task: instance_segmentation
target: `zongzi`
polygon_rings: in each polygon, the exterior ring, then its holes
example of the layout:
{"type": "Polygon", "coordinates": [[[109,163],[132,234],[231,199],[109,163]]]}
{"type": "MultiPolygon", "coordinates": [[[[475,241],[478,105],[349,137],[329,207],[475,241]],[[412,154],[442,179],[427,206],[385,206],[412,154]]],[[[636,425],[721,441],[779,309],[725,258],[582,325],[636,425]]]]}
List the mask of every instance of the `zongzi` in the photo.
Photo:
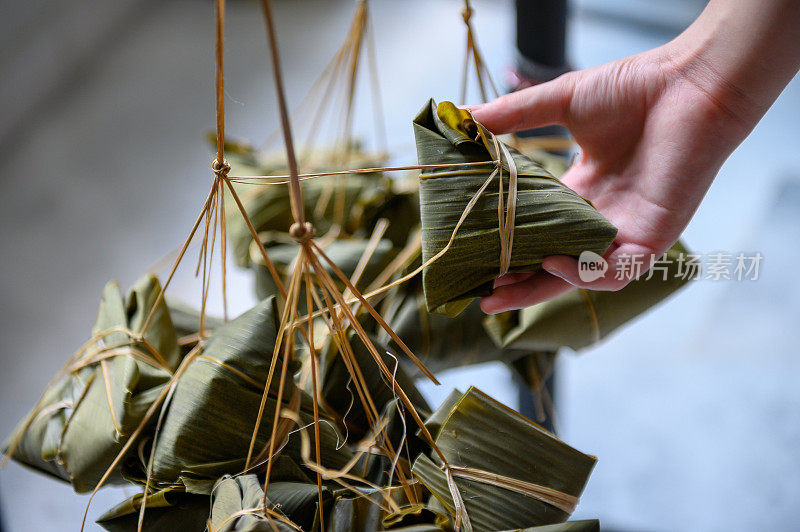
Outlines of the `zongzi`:
{"type": "Polygon", "coordinates": [[[577,256],[587,250],[602,255],[614,239],[617,230],[589,202],[564,185],[537,164],[514,149],[506,146],[473,119],[470,113],[445,101],[437,106],[431,99],[413,121],[419,164],[437,166],[423,169],[419,181],[424,263],[442,254],[423,270],[423,284],[428,311],[454,316],[464,309],[470,298],[489,295],[493,280],[502,273],[501,263],[505,262],[509,272],[536,272],[545,257],[553,255],[577,256]],[[514,222],[501,231],[501,219],[514,222]],[[516,175],[516,193],[512,177],[516,175]]]}
{"type": "Polygon", "coordinates": [[[581,453],[514,411],[495,401],[473,387],[460,397],[453,407],[452,397],[445,401],[444,408],[452,408],[446,416],[434,414],[437,422],[428,426],[439,429],[434,433],[435,442],[449,463],[443,465],[435,453],[431,459],[423,453],[414,461],[413,471],[427,489],[457,518],[459,513],[448,480],[450,474],[464,505],[461,517],[469,520],[475,531],[496,531],[562,522],[569,517],[587,481],[596,459],[581,453]]]}
{"type": "MultiPolygon", "coordinates": [[[[209,514],[210,501],[208,496],[189,494],[178,488],[166,488],[150,494],[146,497],[144,518],[142,524],[142,530],[148,532],[173,532],[178,530],[193,531],[203,531],[209,514]]],[[[140,512],[144,495],[139,493],[123,501],[100,516],[96,522],[109,532],[129,532],[137,529],[140,512]]]]}
{"type": "MultiPolygon", "coordinates": [[[[180,362],[182,355],[167,305],[159,297],[162,288],[154,276],[146,276],[139,280],[124,298],[116,281],[108,283],[105,288],[91,339],[68,364],[63,373],[45,392],[40,402],[27,419],[20,424],[2,449],[15,460],[70,482],[78,493],[91,491],[97,484],[168,381],[180,362]],[[152,311],[152,317],[145,332],[141,332],[152,311]]],[[[116,484],[125,482],[116,470],[107,483],[116,484]]]]}

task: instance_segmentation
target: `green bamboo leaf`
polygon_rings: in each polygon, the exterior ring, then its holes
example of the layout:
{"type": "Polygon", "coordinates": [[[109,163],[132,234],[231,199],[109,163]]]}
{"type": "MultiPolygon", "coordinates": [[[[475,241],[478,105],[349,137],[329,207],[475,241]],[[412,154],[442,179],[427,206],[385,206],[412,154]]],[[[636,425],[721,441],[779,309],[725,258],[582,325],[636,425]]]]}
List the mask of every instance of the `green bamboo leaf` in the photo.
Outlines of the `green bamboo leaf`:
{"type": "Polygon", "coordinates": [[[444,532],[450,529],[433,524],[418,524],[416,525],[412,525],[405,527],[398,527],[389,529],[395,532],[444,532]]]}
{"type": "MultiPolygon", "coordinates": [[[[188,494],[178,489],[170,488],[153,493],[147,496],[144,519],[142,528],[143,532],[174,532],[179,530],[189,532],[199,532],[204,531],[210,508],[210,498],[206,496],[188,494]]],[[[123,501],[100,516],[96,522],[108,532],[131,532],[137,530],[139,515],[143,497],[141,493],[133,496],[123,501]]]]}
{"type": "MultiPolygon", "coordinates": [[[[325,402],[347,426],[351,442],[359,440],[371,429],[364,406],[358,395],[337,339],[331,336],[321,354],[319,366],[321,375],[321,394],[325,402]]],[[[396,394],[391,382],[384,376],[368,349],[354,333],[350,332],[348,336],[356,364],[364,378],[364,384],[379,413],[383,411],[387,404],[395,400],[396,394]]],[[[391,350],[373,339],[373,343],[380,354],[383,361],[393,374],[396,382],[403,390],[417,409],[425,412],[430,411],[430,407],[416,386],[413,379],[409,377],[399,362],[399,357],[391,350]]]]}
{"type": "MultiPolygon", "coordinates": [[[[174,326],[176,333],[179,337],[188,336],[199,333],[200,319],[200,312],[195,308],[187,304],[166,295],[166,300],[174,326]]],[[[213,330],[221,326],[224,322],[222,319],[206,314],[205,319],[205,326],[207,330],[213,330]]]]}
{"type": "Polygon", "coordinates": [[[600,532],[599,520],[581,520],[579,521],[570,521],[562,523],[526,528],[514,532],[600,532]]]}
{"type": "MultiPolygon", "coordinates": [[[[568,255],[577,257],[581,252],[589,250],[602,255],[614,239],[617,230],[585,200],[557,180],[538,165],[512,148],[508,148],[519,175],[516,214],[510,272],[536,272],[545,256],[568,255]]],[[[500,273],[500,243],[498,223],[498,190],[496,184],[483,193],[462,225],[452,245],[446,253],[423,271],[423,282],[428,311],[454,316],[464,308],[463,300],[489,294],[495,277],[500,273]]],[[[445,247],[468,203],[495,168],[493,163],[468,167],[456,166],[423,170],[420,176],[420,206],[423,240],[423,261],[427,261],[445,247]]],[[[454,164],[496,160],[489,132],[471,120],[468,113],[445,101],[438,106],[431,100],[413,120],[419,164],[454,164]],[[484,140],[475,142],[469,133],[481,132],[484,140]]],[[[504,176],[508,176],[508,163],[504,160],[504,176]]]]}
{"type": "Polygon", "coordinates": [[[527,387],[530,391],[534,417],[534,421],[540,424],[553,427],[556,422],[556,418],[552,401],[551,391],[547,387],[547,380],[552,374],[559,353],[551,351],[529,353],[515,360],[505,362],[512,374],[512,378],[527,387]]]}
{"type": "Polygon", "coordinates": [[[371,532],[382,529],[381,522],[383,513],[379,505],[381,499],[377,493],[369,492],[363,497],[354,497],[350,496],[337,499],[333,505],[331,510],[326,518],[326,531],[333,532],[371,532]]]}
{"type": "Polygon", "coordinates": [[[437,437],[442,425],[461,399],[464,394],[457,389],[453,389],[450,393],[439,406],[429,417],[425,419],[424,424],[433,437],[437,437]]]}
{"type": "MultiPolygon", "coordinates": [[[[452,318],[427,312],[425,298],[421,292],[412,292],[402,295],[397,309],[388,316],[388,322],[394,331],[431,371],[436,372],[463,366],[507,359],[522,356],[523,352],[499,348],[482,325],[486,317],[476,302],[472,302],[459,314],[452,318]]],[[[396,351],[402,352],[385,332],[381,332],[377,337],[396,351]]],[[[419,372],[413,364],[405,365],[412,376],[419,376],[419,372]]]]}
{"type": "Polygon", "coordinates": [[[406,531],[427,530],[445,530],[451,528],[451,521],[449,515],[445,512],[441,512],[423,504],[404,506],[399,512],[395,512],[387,515],[382,519],[383,526],[388,530],[402,530],[406,531]]]}
{"type": "MultiPolygon", "coordinates": [[[[235,477],[226,476],[221,479],[212,494],[212,501],[211,514],[209,520],[209,529],[218,532],[272,532],[276,530],[283,532],[292,532],[293,528],[275,518],[270,519],[264,516],[262,508],[264,495],[262,481],[255,475],[243,475],[235,477]]],[[[269,507],[274,507],[274,502],[268,499],[267,503],[269,507]]]]}
{"type": "MultiPolygon", "coordinates": [[[[275,505],[275,508],[288,517],[305,530],[311,530],[315,520],[319,498],[319,491],[316,483],[288,482],[271,482],[267,490],[268,500],[275,505]]],[[[323,486],[323,503],[325,507],[333,497],[327,487],[323,486]]]]}
{"type": "MultiPolygon", "coordinates": [[[[303,197],[306,211],[312,219],[318,234],[323,234],[336,223],[339,209],[343,209],[344,216],[342,229],[345,234],[362,236],[369,233],[379,217],[380,210],[391,196],[391,183],[379,173],[371,174],[353,174],[341,176],[327,176],[305,181],[303,187],[303,197]]],[[[235,188],[243,201],[247,213],[257,233],[272,231],[287,231],[293,222],[289,200],[289,188],[284,185],[264,185],[254,190],[252,184],[236,184],[235,188]]],[[[252,235],[232,197],[226,204],[228,208],[227,231],[233,254],[239,265],[245,267],[250,264],[252,235]]],[[[329,165],[323,171],[331,170],[329,165]]]]}

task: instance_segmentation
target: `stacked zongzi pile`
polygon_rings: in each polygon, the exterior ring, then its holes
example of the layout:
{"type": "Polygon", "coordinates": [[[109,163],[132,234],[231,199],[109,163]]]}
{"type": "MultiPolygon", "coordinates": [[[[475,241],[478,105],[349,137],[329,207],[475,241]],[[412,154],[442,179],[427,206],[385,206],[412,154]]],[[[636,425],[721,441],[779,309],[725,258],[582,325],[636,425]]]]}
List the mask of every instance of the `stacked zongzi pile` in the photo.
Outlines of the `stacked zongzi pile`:
{"type": "MultiPolygon", "coordinates": [[[[217,328],[179,379],[163,420],[154,450],[151,484],[155,486],[183,485],[187,491],[208,494],[218,478],[225,474],[234,474],[243,471],[270,366],[278,327],[277,311],[274,295],[237,318],[217,328]]],[[[331,467],[342,467],[352,455],[347,448],[337,448],[338,435],[327,422],[320,426],[324,462],[331,467]]],[[[270,385],[263,418],[257,434],[255,452],[260,453],[268,447],[280,380],[276,375],[270,385]]],[[[301,391],[288,377],[284,385],[283,404],[291,403],[291,398],[297,398],[300,417],[305,424],[313,421],[311,397],[301,391]]],[[[300,462],[300,438],[296,435],[284,442],[283,455],[300,462]]],[[[276,366],[280,368],[282,360],[276,360],[276,366]]]]}
{"type": "MultiPolygon", "coordinates": [[[[495,360],[511,364],[531,387],[538,388],[562,347],[580,349],[593,344],[685,284],[674,274],[637,280],[620,292],[575,291],[531,308],[487,318],[470,299],[487,293],[500,270],[499,181],[507,192],[512,168],[517,173],[517,202],[509,271],[536,271],[545,255],[605,251],[617,231],[588,202],[568,189],[530,158],[509,147],[504,148],[463,110],[430,102],[414,122],[420,163],[429,165],[413,188],[376,174],[314,179],[304,186],[306,208],[320,234],[315,242],[360,289],[392,283],[449,247],[416,278],[393,287],[372,300],[400,340],[384,331],[356,304],[352,311],[367,330],[362,338],[345,321],[342,330],[330,330],[331,312],[304,321],[305,330],[290,342],[288,350],[276,349],[282,300],[245,223],[231,215],[227,232],[239,263],[255,269],[260,303],[231,322],[206,318],[204,334],[198,334],[199,312],[159,297],[159,281],[147,276],[124,298],[115,284],[107,286],[91,342],[77,354],[4,447],[15,459],[72,483],[77,491],[92,490],[138,426],[142,434],[112,472],[109,482],[150,486],[105,513],[98,522],[109,531],[135,531],[144,502],[143,530],[320,530],[450,531],[468,521],[476,532],[519,529],[553,532],[599,529],[596,521],[567,522],[594,464],[594,458],[576,451],[532,422],[474,389],[452,395],[433,413],[414,382],[419,370],[403,352],[408,347],[433,371],[495,360]],[[143,415],[167,389],[166,400],[149,421],[143,415]],[[503,172],[477,193],[499,165],[503,172]],[[420,415],[432,439],[416,425],[420,415]],[[469,210],[454,237],[453,233],[465,210],[469,210]],[[264,492],[268,460],[271,478],[264,492]]],[[[299,247],[286,233],[291,219],[285,185],[254,188],[236,184],[267,253],[282,277],[292,273],[299,247]]],[[[236,175],[264,175],[271,169],[245,146],[228,146],[236,175]]],[[[562,161],[536,155],[552,169],[562,168],[562,161]]],[[[307,314],[304,283],[297,311],[307,314]]],[[[668,257],[686,251],[677,243],[668,257]]],[[[317,169],[329,170],[332,163],[321,161],[317,169]]]]}

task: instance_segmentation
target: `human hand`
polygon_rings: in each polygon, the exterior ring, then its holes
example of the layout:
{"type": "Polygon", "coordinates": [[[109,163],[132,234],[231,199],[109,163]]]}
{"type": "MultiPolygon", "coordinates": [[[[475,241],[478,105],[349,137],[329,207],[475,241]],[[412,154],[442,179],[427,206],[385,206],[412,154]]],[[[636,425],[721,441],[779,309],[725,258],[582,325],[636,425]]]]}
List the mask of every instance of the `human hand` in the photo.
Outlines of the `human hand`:
{"type": "Polygon", "coordinates": [[[605,255],[610,267],[605,277],[586,284],[578,277],[578,262],[574,257],[556,256],[545,258],[542,271],[534,274],[509,274],[496,280],[494,293],[481,301],[481,307],[487,314],[525,307],[557,296],[576,287],[598,290],[619,290],[632,280],[630,268],[619,268],[632,257],[642,261],[641,274],[677,240],[695,212],[723,162],[757,122],[759,109],[740,90],[715,76],[712,70],[700,71],[691,54],[686,53],[678,42],[657,49],[582,71],[571,72],[552,81],[510,94],[484,105],[471,107],[474,117],[494,133],[504,133],[553,124],[566,125],[581,149],[580,157],[562,178],[565,184],[588,200],[619,229],[616,238],[605,255]]]}

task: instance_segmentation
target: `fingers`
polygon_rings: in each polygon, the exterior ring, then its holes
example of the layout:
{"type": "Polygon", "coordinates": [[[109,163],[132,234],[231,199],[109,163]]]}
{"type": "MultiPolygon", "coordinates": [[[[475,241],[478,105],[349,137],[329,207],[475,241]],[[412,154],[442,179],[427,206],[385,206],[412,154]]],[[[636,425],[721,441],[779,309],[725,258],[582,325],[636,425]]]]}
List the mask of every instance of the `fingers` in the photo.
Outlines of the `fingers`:
{"type": "Polygon", "coordinates": [[[545,272],[539,272],[519,282],[497,286],[492,295],[482,298],[480,304],[483,311],[488,314],[493,314],[510,310],[524,308],[556,297],[574,288],[569,283],[560,278],[545,272]]]}
{"type": "Polygon", "coordinates": [[[535,274],[508,274],[496,280],[493,294],[481,299],[481,308],[486,314],[491,314],[528,307],[555,298],[575,288],[610,291],[620,290],[647,271],[653,263],[661,254],[650,248],[626,242],[614,248],[604,257],[594,256],[595,267],[584,266],[590,262],[585,259],[581,261],[569,256],[553,256],[545,258],[542,265],[543,270],[535,274]]]}
{"type": "Polygon", "coordinates": [[[553,124],[562,124],[566,121],[566,117],[573,90],[574,78],[569,73],[554,80],[519,91],[502,96],[486,104],[475,106],[469,106],[476,120],[494,133],[499,134],[523,130],[553,124]]]}

